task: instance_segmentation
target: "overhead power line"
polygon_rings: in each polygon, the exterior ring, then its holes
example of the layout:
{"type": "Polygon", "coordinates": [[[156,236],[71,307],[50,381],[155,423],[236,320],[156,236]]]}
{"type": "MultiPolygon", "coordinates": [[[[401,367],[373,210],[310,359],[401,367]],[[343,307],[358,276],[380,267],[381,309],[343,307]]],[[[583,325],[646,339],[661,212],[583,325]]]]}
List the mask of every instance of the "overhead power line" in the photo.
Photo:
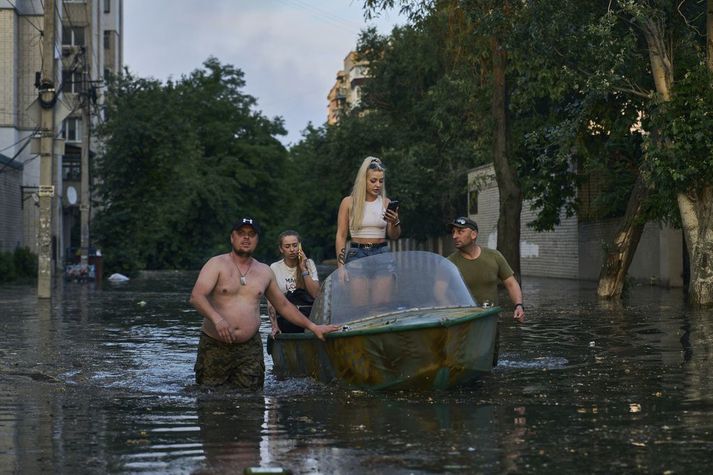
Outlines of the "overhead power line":
{"type": "Polygon", "coordinates": [[[25,15],[21,14],[20,10],[17,8],[15,3],[11,0],[7,0],[10,5],[17,11],[19,16],[23,18],[31,26],[38,32],[39,32],[41,36],[44,32],[37,26],[29,20],[29,18],[25,15]]]}
{"type": "Polygon", "coordinates": [[[346,29],[358,34],[364,26],[344,18],[326,10],[317,7],[301,0],[278,0],[282,3],[304,11],[315,19],[329,23],[330,25],[342,30],[346,29]]]}
{"type": "Polygon", "coordinates": [[[4,164],[0,169],[0,173],[3,173],[5,169],[9,166],[30,143],[36,133],[37,134],[41,128],[38,127],[27,137],[17,142],[12,145],[15,145],[25,139],[25,142],[19,150],[13,155],[8,162],[4,164]]]}

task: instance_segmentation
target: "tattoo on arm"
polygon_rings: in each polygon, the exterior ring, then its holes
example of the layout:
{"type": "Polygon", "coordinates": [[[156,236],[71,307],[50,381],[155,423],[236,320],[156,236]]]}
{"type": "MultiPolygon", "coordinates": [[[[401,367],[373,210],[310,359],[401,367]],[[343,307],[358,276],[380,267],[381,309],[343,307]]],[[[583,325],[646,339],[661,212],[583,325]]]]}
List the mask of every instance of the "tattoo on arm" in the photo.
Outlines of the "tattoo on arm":
{"type": "Polygon", "coordinates": [[[338,263],[341,264],[345,264],[345,262],[346,248],[342,248],[340,251],[338,258],[338,263]]]}

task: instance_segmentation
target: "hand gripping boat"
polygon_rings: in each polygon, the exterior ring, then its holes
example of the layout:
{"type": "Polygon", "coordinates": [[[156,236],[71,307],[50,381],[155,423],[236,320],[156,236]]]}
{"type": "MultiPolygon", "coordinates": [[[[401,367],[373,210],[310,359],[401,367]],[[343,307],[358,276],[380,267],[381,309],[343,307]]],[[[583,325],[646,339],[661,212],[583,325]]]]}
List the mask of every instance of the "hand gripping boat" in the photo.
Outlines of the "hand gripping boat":
{"type": "Polygon", "coordinates": [[[309,332],[277,335],[270,349],[277,377],[311,377],[327,383],[336,379],[355,386],[368,389],[445,389],[469,382],[492,369],[495,354],[498,307],[483,308],[476,305],[455,266],[438,254],[420,251],[406,251],[372,256],[356,260],[333,272],[324,282],[321,293],[314,304],[310,318],[315,324],[332,323],[340,326],[341,330],[327,335],[324,343],[309,332]]]}

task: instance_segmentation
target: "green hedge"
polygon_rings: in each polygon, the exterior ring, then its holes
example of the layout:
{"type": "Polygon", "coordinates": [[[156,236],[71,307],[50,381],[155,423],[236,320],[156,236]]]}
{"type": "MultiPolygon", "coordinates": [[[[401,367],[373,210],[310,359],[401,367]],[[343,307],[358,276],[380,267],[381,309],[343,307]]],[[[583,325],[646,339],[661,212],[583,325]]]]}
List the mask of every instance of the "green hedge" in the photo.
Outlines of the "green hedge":
{"type": "Polygon", "coordinates": [[[0,252],[0,282],[9,282],[26,278],[35,278],[37,274],[38,263],[36,255],[31,252],[28,248],[18,248],[11,252],[0,252]]]}

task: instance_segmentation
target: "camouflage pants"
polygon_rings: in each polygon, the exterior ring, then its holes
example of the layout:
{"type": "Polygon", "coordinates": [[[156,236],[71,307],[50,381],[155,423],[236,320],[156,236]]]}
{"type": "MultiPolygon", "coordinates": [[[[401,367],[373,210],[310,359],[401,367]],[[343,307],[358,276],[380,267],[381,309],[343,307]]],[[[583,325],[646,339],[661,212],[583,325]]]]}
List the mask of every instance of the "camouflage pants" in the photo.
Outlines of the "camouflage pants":
{"type": "Polygon", "coordinates": [[[197,384],[212,386],[229,385],[252,391],[263,388],[265,368],[264,362],[263,347],[259,332],[257,332],[251,339],[243,343],[228,344],[214,339],[204,333],[200,336],[196,361],[194,369],[197,384]]]}

